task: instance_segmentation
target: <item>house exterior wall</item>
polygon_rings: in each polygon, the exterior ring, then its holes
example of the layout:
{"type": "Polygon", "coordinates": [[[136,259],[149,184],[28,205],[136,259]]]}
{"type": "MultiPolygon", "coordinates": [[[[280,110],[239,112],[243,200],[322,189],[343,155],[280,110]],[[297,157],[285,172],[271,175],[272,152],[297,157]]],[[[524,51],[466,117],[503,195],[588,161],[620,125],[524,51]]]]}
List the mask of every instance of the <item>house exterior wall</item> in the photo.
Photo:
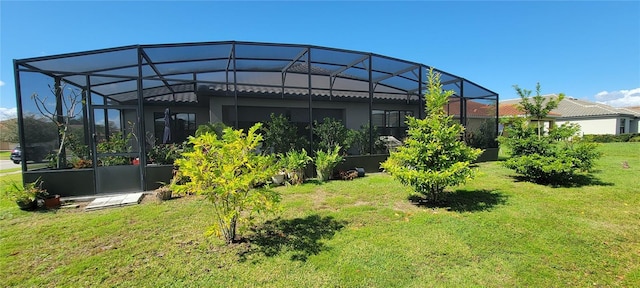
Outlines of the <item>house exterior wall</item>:
{"type": "Polygon", "coordinates": [[[574,123],[580,125],[580,132],[582,135],[589,134],[618,134],[619,130],[618,119],[616,118],[602,118],[600,119],[574,119],[568,120],[564,119],[555,121],[557,125],[561,125],[565,123],[574,123]]]}
{"type": "Polygon", "coordinates": [[[632,119],[630,119],[629,129],[629,133],[640,133],[639,124],[640,119],[636,118],[632,119]]]}
{"type": "MultiPolygon", "coordinates": [[[[340,109],[344,111],[343,115],[345,127],[351,129],[359,129],[361,125],[369,124],[369,104],[361,102],[343,102],[313,101],[313,109],[340,109]]],[[[292,99],[266,99],[238,97],[238,106],[265,107],[265,109],[272,108],[291,108],[308,109],[309,103],[306,97],[300,100],[292,99]]],[[[235,104],[234,99],[229,97],[210,97],[210,116],[211,122],[222,122],[223,118],[223,106],[231,106],[235,104]]],[[[414,115],[418,115],[418,106],[405,104],[373,103],[372,110],[406,110],[413,111],[414,115]]],[[[308,116],[304,114],[305,119],[308,121],[308,116]]]]}

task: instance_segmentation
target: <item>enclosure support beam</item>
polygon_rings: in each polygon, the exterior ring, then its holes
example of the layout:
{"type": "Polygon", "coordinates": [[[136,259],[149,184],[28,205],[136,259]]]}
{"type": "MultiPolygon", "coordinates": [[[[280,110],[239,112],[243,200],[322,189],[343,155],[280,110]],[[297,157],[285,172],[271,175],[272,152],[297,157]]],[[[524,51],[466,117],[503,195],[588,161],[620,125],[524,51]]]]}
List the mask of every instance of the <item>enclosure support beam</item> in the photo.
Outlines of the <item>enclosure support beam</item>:
{"type": "Polygon", "coordinates": [[[237,81],[237,77],[236,56],[236,46],[235,41],[232,46],[232,57],[233,67],[234,83],[233,81],[234,89],[234,104],[235,114],[234,125],[235,129],[239,129],[239,125],[238,104],[238,96],[237,81]]]}
{"type": "Polygon", "coordinates": [[[314,151],[313,150],[314,147],[313,142],[313,126],[312,99],[312,91],[311,62],[311,55],[310,48],[306,48],[307,52],[307,61],[308,65],[307,69],[308,87],[308,95],[309,123],[309,127],[311,127],[309,134],[310,144],[310,150],[314,151]]]}
{"type": "MultiPolygon", "coordinates": [[[[140,138],[146,139],[145,134],[144,119],[143,96],[143,86],[142,75],[143,77],[142,68],[142,58],[146,55],[140,46],[138,49],[138,76],[137,83],[138,91],[136,115],[136,120],[138,125],[137,130],[138,130],[137,134],[143,136],[138,139],[138,156],[139,160],[140,185],[140,191],[145,191],[145,185],[146,181],[145,174],[145,169],[142,167],[146,166],[146,158],[145,145],[141,144],[140,138]]],[[[147,62],[151,63],[147,58],[147,62]]]]}

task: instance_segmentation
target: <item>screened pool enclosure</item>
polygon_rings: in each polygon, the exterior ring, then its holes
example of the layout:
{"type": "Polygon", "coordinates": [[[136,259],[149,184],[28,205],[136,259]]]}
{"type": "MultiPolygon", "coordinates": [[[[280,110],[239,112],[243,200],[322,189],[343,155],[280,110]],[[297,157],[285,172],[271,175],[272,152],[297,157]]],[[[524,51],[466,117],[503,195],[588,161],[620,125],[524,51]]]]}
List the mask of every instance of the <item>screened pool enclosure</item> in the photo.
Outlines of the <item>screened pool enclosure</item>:
{"type": "MultiPolygon", "coordinates": [[[[370,141],[363,147],[348,150],[350,161],[380,161],[389,150],[376,148],[374,142],[400,143],[406,132],[405,118],[409,116],[424,117],[424,94],[429,66],[377,54],[316,46],[228,41],[218,42],[129,46],[25,59],[14,60],[19,122],[23,157],[22,166],[25,183],[41,178],[50,193],[68,196],[154,190],[160,181],[168,182],[171,176],[170,166],[151,161],[150,153],[159,145],[182,142],[195,132],[200,124],[221,123],[238,128],[247,128],[256,122],[268,122],[271,114],[284,116],[299,129],[300,136],[307,139],[308,149],[313,150],[314,136],[311,127],[329,117],[341,121],[347,128],[366,131],[370,141]]],[[[455,91],[445,110],[466,127],[466,135],[461,135],[470,145],[487,149],[483,157],[497,158],[497,94],[464,78],[437,69],[445,89],[455,91]]]]}

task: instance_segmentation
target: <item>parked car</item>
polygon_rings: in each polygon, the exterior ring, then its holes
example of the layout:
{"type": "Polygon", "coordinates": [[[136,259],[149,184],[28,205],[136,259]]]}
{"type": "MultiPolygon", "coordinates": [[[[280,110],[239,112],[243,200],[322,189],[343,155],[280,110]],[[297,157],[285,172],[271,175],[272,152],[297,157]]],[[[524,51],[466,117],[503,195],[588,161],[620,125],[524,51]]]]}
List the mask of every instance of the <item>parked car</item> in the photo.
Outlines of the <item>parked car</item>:
{"type": "MultiPolygon", "coordinates": [[[[27,161],[41,162],[47,154],[45,147],[36,146],[34,147],[27,147],[26,149],[27,161]]],[[[17,146],[11,151],[10,158],[15,164],[20,164],[22,157],[22,150],[20,146],[17,146]]]]}

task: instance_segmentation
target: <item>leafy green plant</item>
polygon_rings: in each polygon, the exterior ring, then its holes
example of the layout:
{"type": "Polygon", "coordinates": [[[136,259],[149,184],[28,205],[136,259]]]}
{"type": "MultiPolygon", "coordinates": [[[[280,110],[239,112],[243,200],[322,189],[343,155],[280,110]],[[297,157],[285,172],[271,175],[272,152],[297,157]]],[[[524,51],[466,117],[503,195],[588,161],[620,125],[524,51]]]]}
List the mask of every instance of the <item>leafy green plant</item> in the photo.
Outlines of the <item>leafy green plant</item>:
{"type": "Polygon", "coordinates": [[[9,200],[15,202],[22,207],[28,207],[30,203],[34,201],[38,198],[42,198],[47,195],[46,189],[42,188],[43,181],[39,177],[36,181],[24,184],[15,181],[5,184],[4,196],[9,200]]]}
{"type": "Polygon", "coordinates": [[[180,145],[176,144],[159,144],[154,146],[148,151],[147,155],[148,159],[153,163],[160,164],[166,164],[170,165],[174,164],[175,160],[179,158],[182,149],[180,145]]]}
{"type": "Polygon", "coordinates": [[[522,99],[521,106],[525,113],[532,116],[525,118],[521,117],[509,118],[504,119],[505,128],[504,135],[498,138],[500,143],[510,149],[511,157],[503,162],[504,166],[514,170],[532,182],[557,185],[571,183],[579,172],[589,172],[593,167],[594,161],[600,157],[596,144],[591,142],[583,141],[576,135],[580,128],[578,124],[565,124],[553,128],[546,134],[542,134],[538,122],[537,126],[531,123],[532,118],[538,120],[544,118],[551,109],[550,107],[557,107],[558,103],[562,98],[545,103],[539,93],[540,87],[538,83],[537,87],[538,95],[533,97],[533,104],[526,99],[531,91],[519,89],[516,85],[516,90],[522,99]]]}
{"type": "Polygon", "coordinates": [[[351,146],[354,141],[355,135],[354,131],[346,128],[341,121],[326,117],[321,123],[314,121],[313,128],[313,132],[316,137],[316,149],[326,151],[338,146],[342,147],[342,152],[346,152],[351,146]]]}
{"type": "Polygon", "coordinates": [[[351,133],[353,133],[354,140],[353,144],[357,147],[360,155],[367,155],[369,154],[371,139],[373,139],[373,154],[377,154],[386,153],[387,148],[383,141],[380,139],[380,135],[378,131],[377,127],[374,126],[371,133],[369,123],[361,126],[359,130],[355,130],[351,133]]]}
{"type": "Polygon", "coordinates": [[[223,131],[224,129],[228,127],[224,123],[218,122],[214,123],[208,123],[200,125],[198,127],[195,133],[196,138],[197,137],[206,133],[212,133],[216,134],[219,138],[222,137],[223,131]]]}
{"type": "Polygon", "coordinates": [[[192,151],[183,153],[181,158],[176,160],[176,164],[181,168],[177,171],[178,177],[188,177],[188,181],[184,183],[171,183],[171,189],[178,193],[193,193],[204,195],[213,205],[214,223],[208,233],[223,237],[228,245],[236,239],[236,230],[239,221],[250,222],[252,213],[259,212],[273,211],[280,199],[279,194],[266,187],[257,187],[266,182],[276,171],[275,160],[273,156],[260,154],[256,152],[262,140],[262,136],[256,132],[261,128],[261,123],[257,123],[249,129],[246,134],[241,130],[235,130],[230,127],[223,129],[221,139],[213,133],[207,132],[196,137],[189,137],[189,143],[194,146],[192,151]]]}
{"type": "MultiPolygon", "coordinates": [[[[118,132],[114,133],[107,139],[97,144],[97,149],[99,153],[120,153],[130,151],[131,147],[129,146],[129,142],[131,138],[130,132],[125,138],[122,132],[118,132]]],[[[104,166],[126,165],[130,163],[129,162],[128,158],[124,156],[106,156],[100,158],[101,165],[104,166]]]]}
{"type": "Polygon", "coordinates": [[[264,150],[277,154],[284,154],[291,150],[298,150],[306,146],[305,139],[299,136],[297,126],[290,122],[288,118],[281,114],[276,115],[272,112],[270,116],[270,121],[266,123],[262,130],[264,135],[264,150]]]}
{"type": "Polygon", "coordinates": [[[488,148],[497,147],[496,123],[495,119],[489,119],[483,121],[478,129],[470,132],[467,138],[467,144],[472,147],[477,148],[488,148]]]}
{"type": "Polygon", "coordinates": [[[454,91],[443,91],[439,75],[431,69],[428,76],[429,83],[428,91],[425,95],[427,116],[424,120],[413,117],[407,117],[408,127],[408,135],[404,145],[391,152],[389,157],[381,166],[396,179],[405,185],[412,186],[415,191],[424,195],[427,202],[438,202],[446,187],[463,183],[474,176],[475,171],[470,168],[470,163],[476,159],[481,154],[482,150],[469,147],[459,139],[464,130],[462,125],[453,121],[452,116],[448,116],[443,108],[454,91]]]}
{"type": "Polygon", "coordinates": [[[329,149],[325,152],[324,150],[317,150],[316,153],[315,162],[317,177],[319,181],[327,181],[330,177],[336,165],[340,163],[344,159],[340,154],[341,147],[336,145],[333,149],[329,149]]]}
{"type": "Polygon", "coordinates": [[[293,150],[288,151],[281,159],[281,164],[284,168],[290,183],[295,185],[303,183],[304,179],[304,170],[309,163],[314,160],[307,154],[307,152],[304,148],[299,151],[293,150]]]}

